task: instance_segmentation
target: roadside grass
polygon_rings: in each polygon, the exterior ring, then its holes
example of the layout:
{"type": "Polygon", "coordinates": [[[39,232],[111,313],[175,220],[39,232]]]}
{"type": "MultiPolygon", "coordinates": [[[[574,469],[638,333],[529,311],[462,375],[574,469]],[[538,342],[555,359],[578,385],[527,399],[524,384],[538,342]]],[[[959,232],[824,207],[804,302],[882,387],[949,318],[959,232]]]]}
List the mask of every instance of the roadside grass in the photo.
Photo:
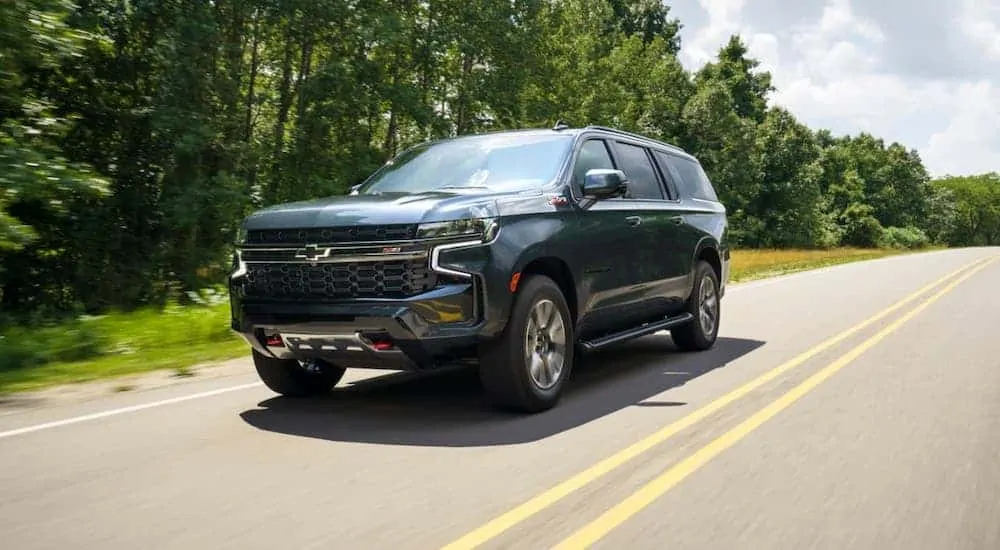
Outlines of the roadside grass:
{"type": "Polygon", "coordinates": [[[845,248],[823,250],[783,249],[755,249],[733,250],[731,256],[730,282],[743,282],[836,265],[915,252],[915,251],[891,248],[877,249],[845,248]]]}
{"type": "MultiPolygon", "coordinates": [[[[172,306],[162,310],[145,310],[127,313],[113,313],[48,327],[11,327],[0,331],[0,394],[34,390],[62,384],[108,379],[130,374],[169,369],[178,377],[193,375],[192,365],[248,356],[249,348],[245,342],[229,330],[229,310],[227,302],[212,305],[172,306]]],[[[737,250],[732,253],[731,281],[740,282],[851,262],[879,258],[907,252],[895,249],[859,249],[844,248],[828,250],[737,250]]],[[[131,386],[122,385],[115,391],[127,391],[131,386]]]]}
{"type": "Polygon", "coordinates": [[[10,328],[0,333],[0,394],[37,389],[61,384],[113,378],[124,375],[171,368],[178,377],[190,375],[190,365],[233,358],[249,353],[247,344],[229,330],[229,308],[227,303],[208,306],[171,306],[162,311],[151,309],[127,313],[114,313],[49,327],[10,328]]]}

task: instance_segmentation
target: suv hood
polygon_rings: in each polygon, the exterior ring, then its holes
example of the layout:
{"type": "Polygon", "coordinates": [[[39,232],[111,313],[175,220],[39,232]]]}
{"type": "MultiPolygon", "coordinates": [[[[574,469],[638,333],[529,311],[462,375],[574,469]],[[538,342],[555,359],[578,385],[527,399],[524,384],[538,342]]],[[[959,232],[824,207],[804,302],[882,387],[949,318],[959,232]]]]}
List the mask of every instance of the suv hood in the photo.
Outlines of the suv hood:
{"type": "Polygon", "coordinates": [[[257,211],[246,219],[245,228],[249,230],[354,226],[359,225],[414,224],[493,216],[497,215],[496,198],[505,195],[476,189],[472,194],[464,190],[462,194],[440,192],[416,194],[398,194],[341,196],[277,205],[257,211]]]}

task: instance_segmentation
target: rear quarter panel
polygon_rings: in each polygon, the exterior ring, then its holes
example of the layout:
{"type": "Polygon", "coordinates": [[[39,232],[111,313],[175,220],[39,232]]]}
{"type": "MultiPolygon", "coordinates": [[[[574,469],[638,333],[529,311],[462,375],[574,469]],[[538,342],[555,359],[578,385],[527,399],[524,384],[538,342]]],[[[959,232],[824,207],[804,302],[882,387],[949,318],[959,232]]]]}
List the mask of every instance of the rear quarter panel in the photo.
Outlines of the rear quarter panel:
{"type": "MultiPolygon", "coordinates": [[[[729,269],[728,224],[724,206],[716,202],[690,198],[685,198],[673,206],[676,212],[684,217],[684,222],[680,227],[679,237],[684,241],[684,247],[692,253],[686,258],[685,273],[692,273],[696,261],[704,248],[711,247],[716,249],[720,258],[722,271],[720,278],[720,285],[724,285],[728,278],[729,269]]],[[[686,286],[689,293],[693,288],[694,278],[689,278],[686,286]]]]}

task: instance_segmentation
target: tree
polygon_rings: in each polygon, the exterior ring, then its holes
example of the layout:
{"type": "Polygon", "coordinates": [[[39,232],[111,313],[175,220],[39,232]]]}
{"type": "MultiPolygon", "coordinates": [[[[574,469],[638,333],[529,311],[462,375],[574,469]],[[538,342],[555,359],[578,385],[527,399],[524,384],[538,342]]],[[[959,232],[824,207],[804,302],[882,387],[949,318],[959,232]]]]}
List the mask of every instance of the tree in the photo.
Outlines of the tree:
{"type": "Polygon", "coordinates": [[[763,122],[767,111],[767,95],[774,90],[770,73],[754,71],[761,65],[758,60],[748,57],[748,49],[740,37],[733,34],[725,46],[720,49],[716,61],[705,65],[695,76],[695,82],[700,87],[709,82],[717,82],[725,86],[732,97],[735,111],[740,117],[750,119],[758,123],[763,122]]]}
{"type": "Polygon", "coordinates": [[[947,177],[936,180],[934,185],[950,194],[955,199],[954,220],[948,236],[948,243],[954,246],[989,246],[1000,245],[1000,174],[992,172],[975,176],[947,177]]]}
{"type": "Polygon", "coordinates": [[[680,50],[680,40],[679,33],[681,26],[678,20],[669,16],[670,7],[658,0],[609,0],[614,16],[614,20],[617,24],[612,27],[628,36],[638,36],[644,44],[649,44],[658,39],[662,40],[667,51],[671,56],[676,56],[680,50]]]}
{"type": "Polygon", "coordinates": [[[834,240],[824,212],[820,182],[822,171],[819,147],[812,132],[798,121],[786,109],[774,107],[769,110],[757,133],[757,153],[760,157],[762,176],[760,188],[750,207],[753,216],[761,221],[758,232],[753,238],[756,246],[785,247],[801,247],[830,246],[834,240]]]}
{"type": "Polygon", "coordinates": [[[730,217],[733,241],[739,245],[752,243],[761,230],[761,221],[756,215],[754,205],[758,200],[762,175],[760,161],[755,149],[755,126],[753,122],[739,117],[734,109],[732,97],[728,89],[720,83],[702,82],[694,95],[685,105],[682,117],[684,135],[681,141],[682,146],[698,158],[717,191],[721,201],[726,205],[730,217]]]}
{"type": "Polygon", "coordinates": [[[74,112],[56,104],[59,92],[71,85],[63,65],[73,63],[92,36],[73,28],[67,23],[72,7],[69,2],[58,0],[26,0],[0,4],[0,56],[5,66],[0,73],[0,309],[8,309],[15,304],[34,310],[52,309],[67,305],[65,296],[59,292],[73,273],[66,261],[79,247],[85,247],[71,229],[78,222],[73,208],[107,192],[107,183],[86,163],[67,158],[63,148],[74,112]]]}

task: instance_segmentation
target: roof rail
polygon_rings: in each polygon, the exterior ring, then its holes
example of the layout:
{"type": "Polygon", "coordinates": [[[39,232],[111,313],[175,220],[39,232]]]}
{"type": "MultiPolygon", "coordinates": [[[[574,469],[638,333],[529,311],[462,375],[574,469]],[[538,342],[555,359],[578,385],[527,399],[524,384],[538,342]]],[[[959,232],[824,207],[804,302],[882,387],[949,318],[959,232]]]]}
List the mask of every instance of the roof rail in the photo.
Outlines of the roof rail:
{"type": "Polygon", "coordinates": [[[605,126],[597,125],[589,125],[585,128],[604,131],[642,140],[651,141],[678,152],[688,154],[685,150],[678,146],[645,136],[622,130],[605,126]]]}

